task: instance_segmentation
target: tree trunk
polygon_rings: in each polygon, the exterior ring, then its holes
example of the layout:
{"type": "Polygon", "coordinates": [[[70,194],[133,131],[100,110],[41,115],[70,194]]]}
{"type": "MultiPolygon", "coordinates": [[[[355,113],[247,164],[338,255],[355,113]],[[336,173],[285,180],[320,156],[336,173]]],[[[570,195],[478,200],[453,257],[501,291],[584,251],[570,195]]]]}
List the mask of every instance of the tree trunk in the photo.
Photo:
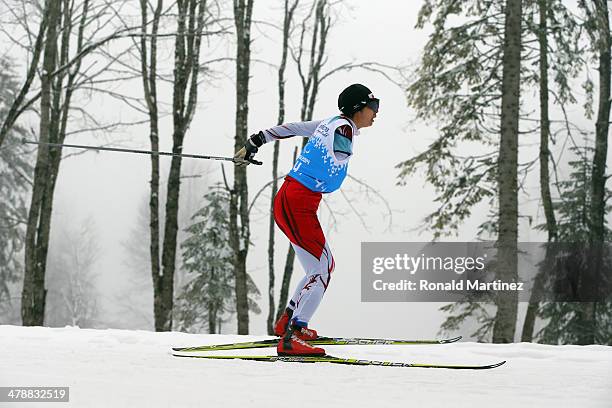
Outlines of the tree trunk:
{"type": "MultiPolygon", "coordinates": [[[[185,136],[191,122],[197,100],[197,82],[199,70],[199,56],[204,17],[206,6],[206,0],[177,1],[178,12],[177,27],[177,34],[175,38],[175,55],[173,93],[173,153],[178,154],[182,153],[185,136]]],[[[167,194],[165,216],[164,238],[161,263],[162,270],[157,285],[154,290],[155,331],[171,331],[173,322],[172,315],[174,303],[174,282],[176,263],[181,165],[183,159],[179,156],[173,156],[171,162],[167,185],[167,194]]]]}
{"type": "Polygon", "coordinates": [[[605,208],[605,188],[606,178],[605,171],[607,155],[607,145],[610,110],[610,78],[611,66],[610,59],[611,55],[610,48],[610,29],[607,4],[606,0],[594,0],[595,6],[596,20],[598,32],[599,66],[598,70],[599,76],[599,87],[598,110],[596,129],[595,151],[593,159],[592,176],[591,214],[592,232],[592,242],[604,242],[605,230],[604,224],[605,208]]]}
{"type": "MultiPolygon", "coordinates": [[[[549,164],[550,151],[548,146],[550,132],[548,82],[548,42],[547,38],[548,32],[547,22],[548,0],[538,0],[539,14],[539,22],[538,39],[539,45],[540,97],[540,147],[539,156],[540,178],[540,192],[545,215],[549,243],[556,240],[557,230],[550,189],[549,164]]],[[[534,300],[539,298],[539,293],[542,289],[542,277],[537,276],[534,283],[522,330],[522,342],[532,342],[536,317],[540,302],[534,300]]],[[[549,250],[547,246],[547,255],[549,250]]]]}
{"type": "MultiPolygon", "coordinates": [[[[171,162],[170,171],[167,184],[167,196],[165,210],[165,216],[164,237],[161,264],[162,272],[158,283],[158,287],[154,289],[154,303],[155,327],[156,331],[168,331],[172,330],[172,315],[174,295],[174,278],[176,263],[176,255],[178,228],[178,218],[180,185],[181,157],[173,156],[171,162]]],[[[177,154],[181,154],[184,134],[176,127],[181,126],[175,122],[175,131],[173,138],[174,142],[172,151],[177,154]]]]}
{"type": "MultiPolygon", "coordinates": [[[[606,0],[593,0],[595,7],[595,19],[598,40],[596,48],[599,52],[599,91],[595,146],[592,169],[591,208],[590,212],[591,230],[590,242],[594,255],[589,258],[590,268],[595,269],[588,279],[600,275],[603,254],[602,247],[605,241],[606,183],[606,168],[610,111],[611,76],[611,60],[610,29],[608,8],[606,0]]],[[[579,340],[578,344],[594,344],[596,340],[597,323],[596,318],[597,302],[586,302],[582,304],[583,314],[583,334],[579,340]]],[[[586,282],[587,287],[592,287],[593,282],[586,282]]]]}
{"type": "MultiPolygon", "coordinates": [[[[45,305],[46,299],[45,278],[53,205],[53,200],[62,154],[62,149],[49,149],[41,145],[38,151],[31,204],[27,223],[25,256],[26,260],[26,267],[22,297],[22,319],[24,325],[43,325],[45,318],[45,305]]],[[[77,61],[70,72],[64,71],[52,75],[58,66],[64,66],[69,60],[70,42],[73,26],[73,9],[68,0],[48,2],[48,30],[46,36],[41,83],[41,120],[40,141],[62,144],[65,138],[71,100],[74,91],[76,78],[79,74],[81,62],[77,61]],[[67,75],[68,81],[64,83],[67,75]]],[[[89,0],[82,2],[82,9],[79,19],[76,52],[81,52],[84,43],[83,34],[89,10],[89,0]]]]}
{"type": "MultiPolygon", "coordinates": [[[[159,124],[157,100],[157,88],[156,84],[157,74],[157,36],[163,1],[158,0],[151,23],[147,14],[148,4],[147,0],[140,0],[142,32],[144,35],[140,38],[141,68],[141,75],[143,83],[144,96],[147,106],[149,117],[149,135],[151,151],[159,151],[159,124]],[[149,38],[147,31],[148,23],[152,24],[149,38]]],[[[151,154],[151,173],[149,207],[149,227],[150,241],[149,250],[154,294],[161,290],[160,265],[160,256],[159,191],[160,179],[159,156],[151,154]]],[[[161,308],[161,296],[154,296],[154,316],[158,315],[156,311],[161,308]]],[[[157,322],[155,326],[157,330],[157,322]]]]}
{"type": "MultiPolygon", "coordinates": [[[[44,202],[53,198],[47,196],[48,173],[50,165],[50,153],[48,147],[40,146],[37,153],[37,159],[35,169],[31,203],[28,215],[25,244],[25,269],[21,308],[22,320],[24,326],[44,325],[44,319],[46,294],[45,283],[45,275],[48,247],[48,236],[45,232],[50,230],[50,215],[43,214],[43,208],[49,206],[44,202]]],[[[41,80],[40,134],[39,141],[45,143],[50,142],[52,107],[52,73],[56,68],[58,26],[60,22],[61,0],[50,0],[48,6],[48,27],[44,46],[43,69],[41,80]]]]}
{"type": "MultiPolygon", "coordinates": [[[[164,237],[161,260],[161,273],[154,288],[154,315],[156,331],[172,331],[172,315],[174,295],[174,278],[176,262],[176,254],[178,227],[178,217],[180,186],[180,176],[182,160],[181,156],[172,156],[167,184],[167,193],[165,211],[164,237]]],[[[181,154],[185,132],[183,124],[184,120],[183,116],[186,80],[185,69],[183,65],[186,58],[185,42],[184,37],[186,30],[187,10],[184,3],[178,3],[177,34],[175,40],[175,56],[173,94],[173,144],[172,153],[181,154]]]]}
{"type": "Polygon", "coordinates": [[[217,333],[218,310],[217,305],[218,304],[217,299],[218,295],[211,290],[210,283],[217,282],[218,278],[214,267],[212,267],[210,273],[210,281],[207,288],[208,294],[208,303],[207,307],[208,317],[208,326],[209,334],[213,334],[217,333]]]}
{"type": "MultiPolygon", "coordinates": [[[[279,307],[277,311],[276,318],[278,320],[284,311],[288,301],[288,296],[290,284],[294,266],[295,254],[293,247],[290,242],[288,249],[285,260],[285,265],[281,287],[279,302],[279,307]]],[[[297,156],[297,147],[295,147],[293,155],[293,163],[295,163],[297,156]]]]}
{"type": "Polygon", "coordinates": [[[213,301],[209,301],[208,308],[208,324],[209,334],[215,334],[216,332],[216,327],[217,315],[214,303],[213,301]]]}
{"type": "MultiPolygon", "coordinates": [[[[268,286],[269,311],[267,321],[267,332],[271,335],[275,333],[273,329],[275,321],[276,310],[274,298],[275,290],[275,277],[274,260],[275,238],[274,204],[274,200],[278,190],[278,167],[279,145],[279,141],[275,141],[274,145],[272,171],[272,186],[269,215],[269,231],[268,254],[269,279],[268,286]]],[[[282,304],[279,304],[279,309],[282,308],[282,304]]],[[[279,83],[279,93],[281,92],[279,83]]],[[[279,118],[281,114],[279,111],[279,118]]]]}
{"type": "MultiPolygon", "coordinates": [[[[274,200],[278,190],[278,169],[279,147],[279,141],[275,141],[274,145],[272,169],[272,189],[270,205],[269,226],[268,260],[269,268],[269,286],[268,290],[269,300],[269,312],[267,322],[267,328],[268,334],[272,335],[276,316],[274,299],[275,285],[274,256],[274,242],[275,224],[273,210],[274,204],[274,200]]],[[[279,109],[278,114],[277,124],[280,125],[285,122],[285,80],[284,76],[287,62],[289,36],[293,14],[298,2],[297,0],[289,8],[289,0],[285,0],[284,7],[283,38],[281,63],[279,67],[278,74],[279,109]]],[[[283,308],[283,304],[279,304],[279,310],[283,308]]]]}
{"type": "Polygon", "coordinates": [[[281,284],[281,288],[279,302],[279,307],[277,313],[276,319],[279,319],[285,309],[285,305],[287,305],[288,301],[288,297],[292,274],[293,272],[295,256],[295,252],[291,244],[289,244],[286,256],[284,273],[283,274],[283,279],[281,284]]]}
{"type": "MultiPolygon", "coordinates": [[[[505,11],[505,31],[503,65],[500,148],[498,166],[499,200],[499,231],[497,246],[497,278],[505,282],[517,282],[518,196],[517,173],[518,161],[518,135],[520,88],[521,26],[522,0],[507,0],[505,11]]],[[[493,343],[513,343],[516,324],[518,300],[517,292],[497,292],[497,312],[493,332],[493,343]]]]}
{"type": "Polygon", "coordinates": [[[557,230],[556,221],[553,207],[550,189],[549,163],[550,157],[549,143],[550,131],[549,108],[548,71],[549,66],[548,61],[548,42],[547,38],[548,32],[547,22],[548,0],[538,0],[539,8],[539,24],[538,39],[540,51],[539,58],[540,84],[539,94],[540,98],[540,149],[539,153],[540,181],[540,185],[541,195],[545,216],[548,235],[548,242],[556,240],[557,230]]]}
{"type": "MultiPolygon", "coordinates": [[[[235,166],[233,188],[230,200],[230,240],[234,253],[235,290],[238,334],[249,334],[249,323],[246,262],[250,240],[250,232],[248,206],[247,166],[235,166]]],[[[250,63],[250,35],[253,0],[234,0],[234,16],[237,40],[236,69],[236,106],[235,129],[235,151],[242,148],[247,137],[248,117],[248,94],[250,63]]]]}
{"type": "MultiPolygon", "coordinates": [[[[303,54],[303,40],[306,33],[306,22],[302,26],[302,31],[297,60],[298,70],[302,85],[302,104],[300,113],[301,121],[307,121],[312,120],[317,95],[320,84],[320,72],[326,60],[325,56],[326,44],[330,23],[329,10],[327,0],[318,0],[313,4],[314,12],[314,20],[312,30],[308,70],[305,76],[301,66],[301,58],[303,54]]],[[[294,267],[295,253],[290,244],[288,250],[286,257],[285,266],[277,315],[277,320],[283,312],[288,298],[289,288],[294,267]]],[[[302,148],[307,144],[308,139],[304,138],[302,142],[302,148]]],[[[297,156],[297,148],[294,152],[293,162],[295,163],[297,156]]]]}

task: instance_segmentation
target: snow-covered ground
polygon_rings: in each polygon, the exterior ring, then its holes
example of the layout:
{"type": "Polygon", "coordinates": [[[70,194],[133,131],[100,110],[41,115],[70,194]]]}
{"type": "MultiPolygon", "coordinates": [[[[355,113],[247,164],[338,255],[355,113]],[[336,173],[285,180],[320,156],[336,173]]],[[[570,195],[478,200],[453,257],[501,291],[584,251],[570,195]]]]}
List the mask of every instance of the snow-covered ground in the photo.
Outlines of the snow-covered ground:
{"type": "MultiPolygon", "coordinates": [[[[171,356],[169,347],[220,343],[264,339],[259,336],[198,335],[179,333],[158,333],[139,331],[0,326],[0,386],[70,386],[70,402],[51,404],[56,406],[93,407],[266,407],[403,407],[530,407],[579,408],[612,406],[612,346],[547,346],[527,343],[506,345],[467,343],[430,346],[363,346],[325,347],[329,354],[368,359],[431,363],[490,363],[507,359],[507,364],[494,370],[466,371],[435,369],[378,367],[357,367],[327,364],[269,363],[233,360],[182,359],[171,356]]],[[[259,349],[250,354],[273,354],[273,349],[259,349]]],[[[8,402],[5,406],[18,406],[8,402]]],[[[23,405],[31,408],[35,403],[23,405]]]]}

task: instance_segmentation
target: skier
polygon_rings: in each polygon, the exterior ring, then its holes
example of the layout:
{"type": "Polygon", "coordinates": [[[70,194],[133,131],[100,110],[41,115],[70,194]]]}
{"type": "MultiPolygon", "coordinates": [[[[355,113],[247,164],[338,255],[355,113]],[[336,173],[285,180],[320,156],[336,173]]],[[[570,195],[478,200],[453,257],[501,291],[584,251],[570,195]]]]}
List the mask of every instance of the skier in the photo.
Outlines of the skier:
{"type": "Polygon", "coordinates": [[[277,355],[326,355],[321,347],[314,347],[305,341],[317,339],[317,331],[308,328],[308,323],[319,305],[329,284],[335,263],[316,214],[323,193],[329,193],[339,189],[346,176],[348,163],[353,153],[354,137],[358,135],[360,128],[371,126],[378,111],[379,101],[365,85],[352,84],[341,92],[338,98],[338,107],[342,114],[323,120],[289,123],[264,130],[250,136],[244,146],[235,154],[234,158],[245,161],[236,165],[248,165],[261,146],[268,142],[298,136],[308,137],[309,139],[274,199],[274,218],[277,225],[289,239],[306,274],[297,287],[283,314],[275,325],[274,332],[281,337],[277,347],[277,355]]]}

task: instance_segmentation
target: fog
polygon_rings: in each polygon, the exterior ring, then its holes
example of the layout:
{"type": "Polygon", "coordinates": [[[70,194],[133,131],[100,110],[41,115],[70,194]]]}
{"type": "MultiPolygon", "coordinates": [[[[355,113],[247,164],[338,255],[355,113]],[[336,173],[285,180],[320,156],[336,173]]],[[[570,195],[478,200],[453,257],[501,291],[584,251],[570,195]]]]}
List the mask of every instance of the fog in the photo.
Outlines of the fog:
{"type": "MultiPolygon", "coordinates": [[[[381,101],[380,111],[372,128],[363,129],[354,142],[354,154],[349,167],[349,174],[365,182],[382,195],[393,210],[390,229],[386,203],[373,195],[367,196],[355,181],[347,179],[342,190],[325,196],[326,204],[321,206],[320,217],[336,261],[332,282],[310,325],[321,333],[332,335],[368,335],[421,338],[435,336],[444,317],[438,310],[440,303],[363,303],[360,298],[360,244],[367,241],[429,241],[433,236],[421,228],[423,218],[435,208],[433,189],[419,176],[410,177],[405,186],[398,186],[396,165],[424,149],[436,137],[435,124],[413,123],[414,112],[408,109],[404,91],[379,74],[364,70],[337,73],[322,83],[313,117],[322,118],[337,114],[337,96],[342,89],[354,82],[364,83],[381,101]],[[361,219],[351,208],[357,208],[361,219]]],[[[147,230],[138,233],[149,190],[150,159],[146,156],[105,152],[88,152],[63,160],[55,194],[54,223],[61,222],[65,230],[74,231],[87,219],[94,224],[99,251],[92,269],[100,295],[100,326],[152,329],[152,298],[149,271],[137,252],[126,248],[126,241],[135,244],[140,238],[142,249],[148,246],[147,230]],[[142,315],[124,310],[118,299],[133,303],[142,315]]],[[[407,2],[380,0],[375,2],[352,2],[351,9],[345,6],[330,31],[326,71],[345,62],[373,61],[390,66],[415,66],[427,38],[427,31],[413,29],[421,1],[407,2]]],[[[254,9],[253,52],[249,106],[249,129],[251,133],[275,125],[278,105],[276,66],[280,59],[280,33],[263,22],[280,24],[282,13],[280,2],[256,0],[254,9]]],[[[233,156],[235,93],[232,62],[216,65],[217,74],[200,85],[198,109],[185,139],[184,153],[233,156]]],[[[248,269],[262,293],[259,303],[263,313],[250,315],[251,334],[265,334],[267,311],[267,236],[270,193],[266,191],[259,199],[252,216],[252,239],[255,245],[249,250],[248,269]]],[[[193,162],[186,158],[183,162],[183,174],[200,176],[183,180],[181,193],[187,205],[180,208],[181,230],[198,205],[208,185],[222,180],[220,162],[193,162]]],[[[85,134],[67,138],[66,143],[105,144],[148,149],[148,126],[128,127],[104,136],[85,134]]],[[[106,96],[82,101],[82,106],[107,121],[144,120],[143,116],[120,102],[106,96]]],[[[271,178],[272,144],[263,147],[256,158],[264,162],[263,166],[248,166],[250,199],[271,178]]],[[[287,68],[286,121],[299,121],[301,90],[294,64],[290,61],[287,68]]],[[[485,219],[487,206],[481,204],[452,240],[474,241],[478,225],[485,219]]],[[[543,213],[538,207],[537,179],[535,175],[526,187],[531,198],[521,201],[521,211],[535,216],[534,225],[543,221],[543,213]]],[[[218,41],[202,49],[202,60],[233,55],[233,43],[218,41]]],[[[288,241],[277,227],[276,244],[277,290],[280,283],[288,241]]],[[[293,149],[302,141],[295,138],[282,142],[279,173],[291,169],[293,149]]],[[[161,121],[161,150],[171,150],[171,117],[167,116],[161,121]]],[[[141,96],[141,82],[137,80],[115,85],[123,92],[141,96]]],[[[520,241],[536,241],[545,239],[524,224],[520,241]]],[[[162,158],[162,181],[166,180],[170,159],[162,158]]],[[[297,282],[303,272],[296,261],[293,283],[297,282]]],[[[168,52],[162,52],[166,71],[172,62],[168,52]]],[[[160,99],[172,103],[167,89],[160,91],[160,99]]],[[[223,333],[235,333],[235,323],[222,327],[223,333]]],[[[232,173],[231,165],[224,165],[230,178],[232,173]]]]}

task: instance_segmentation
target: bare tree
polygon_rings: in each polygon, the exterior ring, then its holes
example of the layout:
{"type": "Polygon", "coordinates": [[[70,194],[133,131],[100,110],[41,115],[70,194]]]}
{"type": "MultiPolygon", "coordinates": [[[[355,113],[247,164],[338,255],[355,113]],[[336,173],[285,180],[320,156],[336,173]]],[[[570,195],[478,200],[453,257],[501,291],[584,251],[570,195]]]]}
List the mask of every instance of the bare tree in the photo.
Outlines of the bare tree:
{"type": "MultiPolygon", "coordinates": [[[[160,164],[158,155],[151,155],[151,173],[149,201],[149,248],[154,297],[155,330],[160,331],[171,330],[177,267],[176,258],[179,224],[180,192],[182,159],[179,155],[182,151],[184,140],[196,110],[201,73],[205,69],[200,63],[200,50],[203,37],[221,34],[227,31],[222,26],[216,31],[208,31],[220,23],[218,6],[217,2],[204,0],[184,0],[170,3],[165,9],[163,0],[152,2],[143,0],[139,2],[140,20],[140,33],[134,36],[133,46],[126,50],[125,55],[137,60],[137,67],[130,61],[116,61],[120,67],[118,71],[126,80],[138,76],[142,82],[144,98],[137,98],[114,92],[106,92],[109,96],[118,99],[137,111],[146,115],[149,128],[150,151],[159,152],[159,125],[164,116],[171,116],[173,121],[172,142],[172,157],[166,189],[166,198],[162,197],[160,186],[160,164]],[[172,77],[160,69],[159,51],[162,38],[174,38],[174,53],[172,77]],[[159,83],[172,83],[172,103],[169,107],[158,99],[159,83]],[[162,32],[161,27],[175,25],[176,29],[172,32],[162,32]],[[160,202],[164,198],[165,210],[162,215],[160,202]],[[163,222],[163,233],[160,228],[163,222]]],[[[119,11],[115,11],[115,18],[122,23],[122,30],[130,29],[128,23],[119,11]]],[[[106,54],[110,58],[119,58],[106,54]]]]}
{"type": "MultiPolygon", "coordinates": [[[[108,33],[109,22],[113,17],[108,18],[107,12],[111,9],[121,8],[125,1],[107,2],[91,4],[88,0],[80,3],[58,0],[46,0],[43,5],[37,2],[24,2],[20,0],[2,0],[3,5],[12,10],[11,15],[18,19],[17,24],[26,31],[25,36],[26,40],[14,37],[1,27],[0,32],[4,33],[10,41],[25,49],[29,56],[25,80],[9,106],[9,110],[0,127],[0,148],[4,142],[8,133],[22,114],[32,110],[36,102],[41,98],[45,91],[41,80],[40,89],[34,86],[40,70],[40,58],[44,56],[51,23],[49,19],[57,14],[52,8],[61,7],[60,15],[54,23],[62,25],[62,39],[68,41],[76,29],[79,37],[77,49],[60,47],[62,58],[53,64],[53,71],[43,72],[48,81],[55,80],[59,83],[71,75],[82,80],[73,82],[73,89],[84,88],[84,82],[90,85],[94,84],[93,78],[105,72],[109,66],[100,67],[95,74],[83,75],[81,64],[86,57],[100,50],[106,44],[117,39],[142,36],[132,32],[140,27],[127,27],[108,33]],[[86,37],[85,29],[94,33],[86,37]],[[37,16],[41,17],[38,23],[34,23],[37,16]],[[36,36],[32,30],[36,28],[36,36]]],[[[83,71],[91,70],[91,66],[83,71]]],[[[57,29],[53,29],[57,35],[57,29]]]]}
{"type": "MultiPolygon", "coordinates": [[[[21,112],[25,109],[24,102],[32,84],[35,79],[41,55],[44,48],[44,40],[47,29],[49,14],[49,7],[54,0],[46,0],[41,11],[43,17],[39,24],[35,42],[31,51],[31,57],[29,62],[25,80],[21,88],[17,94],[2,122],[2,126],[0,129],[0,147],[1,147],[8,133],[15,123],[21,112]]],[[[27,104],[31,104],[34,101],[31,101],[27,104]]]]}
{"type": "MultiPolygon", "coordinates": [[[[54,190],[48,185],[57,175],[49,171],[51,167],[53,158],[48,148],[43,147],[38,149],[31,203],[28,218],[26,235],[24,284],[22,294],[22,319],[24,325],[43,325],[45,312],[45,301],[47,292],[44,285],[49,237],[52,197],[47,196],[54,190]]],[[[54,141],[58,136],[51,133],[52,99],[52,79],[50,75],[56,67],[58,33],[61,19],[61,2],[50,0],[48,11],[48,27],[46,31],[44,50],[43,73],[41,80],[40,135],[40,142],[54,141]]]]}
{"type": "MultiPolygon", "coordinates": [[[[32,185],[32,194],[27,223],[25,250],[25,274],[22,295],[22,316],[24,325],[42,325],[44,320],[45,289],[44,284],[54,193],[63,152],[61,148],[49,148],[45,143],[62,144],[67,135],[104,129],[112,129],[115,125],[103,125],[86,109],[73,103],[77,90],[89,90],[100,82],[106,82],[103,76],[109,65],[93,69],[94,62],[84,66],[84,57],[112,39],[118,38],[130,30],[121,30],[99,40],[94,40],[105,31],[112,17],[108,15],[109,4],[93,4],[88,0],[77,3],[66,0],[49,0],[42,19],[45,27],[41,53],[43,57],[39,92],[19,103],[16,99],[9,110],[17,109],[17,113],[9,118],[14,123],[18,116],[40,99],[40,109],[39,142],[43,143],[38,150],[32,185]],[[78,131],[68,132],[69,124],[79,116],[84,124],[78,131]]],[[[23,20],[27,31],[29,17],[24,14],[23,20]]],[[[13,124],[2,127],[8,132],[13,124]]]]}
{"type": "MultiPolygon", "coordinates": [[[[327,0],[313,0],[309,11],[300,23],[299,37],[297,44],[291,47],[291,54],[296,65],[302,88],[301,121],[312,120],[315,106],[321,84],[338,72],[361,69],[377,73],[398,86],[402,86],[401,81],[393,77],[403,73],[404,67],[394,67],[370,61],[348,62],[343,63],[326,71],[324,69],[328,59],[327,54],[327,43],[333,22],[332,18],[335,10],[342,6],[342,2],[331,2],[327,0]]],[[[304,139],[303,145],[308,141],[304,139]]]]}
{"type": "MultiPolygon", "coordinates": [[[[209,12],[207,0],[186,0],[177,2],[178,14],[174,53],[175,58],[174,69],[173,96],[173,143],[172,152],[178,154],[182,152],[184,139],[194,114],[197,101],[197,94],[201,38],[206,23],[205,16],[209,12]]],[[[174,278],[176,266],[176,261],[180,183],[182,160],[180,156],[172,156],[168,179],[165,215],[164,238],[161,260],[161,274],[153,274],[154,291],[155,327],[157,331],[168,331],[172,329],[172,312],[174,300],[174,278]]]]}
{"type": "MultiPolygon", "coordinates": [[[[396,84],[400,84],[389,75],[389,71],[402,72],[403,68],[395,68],[372,62],[344,63],[327,71],[323,71],[327,60],[327,42],[332,24],[333,6],[343,2],[331,2],[327,0],[313,0],[308,12],[301,22],[297,44],[291,47],[291,56],[295,63],[302,87],[302,101],[300,113],[300,120],[305,121],[312,120],[319,90],[323,81],[340,72],[359,68],[369,70],[382,75],[396,84]]],[[[289,290],[295,259],[295,252],[290,244],[286,254],[283,276],[280,293],[279,306],[276,316],[277,320],[284,311],[284,306],[287,302],[289,290]]],[[[376,191],[366,184],[362,182],[368,191],[376,191]]],[[[307,143],[307,139],[303,139],[302,147],[307,143]]],[[[294,161],[298,154],[294,154],[294,161]]]]}
{"type": "MultiPolygon", "coordinates": [[[[104,25],[101,19],[105,18],[106,7],[93,8],[88,0],[75,4],[65,0],[49,1],[43,21],[46,21],[40,96],[40,125],[39,142],[63,143],[73,108],[72,101],[75,91],[83,86],[84,81],[90,83],[101,73],[85,74],[81,65],[83,53],[89,46],[85,45],[88,38],[93,38],[104,25]]],[[[22,296],[22,318],[25,325],[43,325],[46,290],[44,284],[54,193],[62,155],[62,149],[50,149],[45,145],[38,149],[33,183],[31,203],[28,216],[25,250],[25,275],[22,296]]],[[[84,109],[75,109],[85,117],[92,119],[84,109]]],[[[36,96],[29,101],[37,100],[36,96]]]]}
{"type": "MultiPolygon", "coordinates": [[[[234,186],[230,189],[230,243],[234,252],[233,262],[235,277],[235,286],[237,325],[238,334],[249,334],[249,325],[246,260],[250,243],[250,232],[248,206],[247,166],[234,166],[234,186]]],[[[253,0],[234,0],[234,19],[237,43],[236,54],[236,106],[234,150],[239,150],[244,144],[247,137],[248,121],[248,107],[249,79],[251,55],[251,20],[253,5],[253,0]]]]}
{"type": "Polygon", "coordinates": [[[312,8],[302,22],[300,35],[299,44],[292,54],[293,58],[297,65],[298,72],[302,86],[302,97],[301,120],[312,120],[315,105],[320,83],[321,70],[326,61],[325,53],[328,35],[331,24],[330,5],[328,0],[317,0],[312,3],[312,8]],[[312,30],[309,50],[304,44],[305,38],[309,30],[312,30]],[[308,50],[308,56],[307,63],[304,63],[304,53],[308,50]]]}
{"type": "MultiPolygon", "coordinates": [[[[289,243],[286,254],[285,259],[285,263],[283,271],[283,277],[281,282],[281,286],[279,296],[279,306],[277,310],[276,316],[276,320],[278,320],[284,311],[284,308],[288,301],[289,292],[289,288],[293,271],[295,258],[295,252],[291,243],[289,243]]],[[[298,152],[297,145],[294,149],[292,162],[295,162],[297,157],[298,152]]]]}
{"type": "MultiPolygon", "coordinates": [[[[143,35],[140,39],[140,52],[141,72],[144,94],[149,117],[149,134],[151,151],[159,151],[159,116],[157,98],[157,64],[158,32],[163,4],[163,0],[158,0],[153,11],[150,36],[143,35]]],[[[158,287],[160,272],[159,199],[160,170],[159,165],[159,156],[151,155],[151,173],[149,203],[149,218],[150,256],[151,274],[155,292],[161,291],[158,287]]],[[[140,0],[142,32],[148,34],[149,19],[148,10],[151,6],[146,0],[140,0]]],[[[160,296],[155,296],[154,301],[154,316],[158,315],[157,309],[161,306],[160,296]]]]}
{"type": "MultiPolygon", "coordinates": [[[[277,315],[275,305],[274,295],[275,289],[274,253],[275,235],[275,224],[273,212],[274,203],[274,199],[278,190],[278,175],[279,141],[275,141],[273,154],[271,194],[269,216],[268,266],[269,270],[268,298],[269,300],[269,311],[267,321],[267,328],[268,334],[273,334],[273,326],[277,315]]],[[[284,0],[284,6],[283,33],[281,62],[278,69],[278,82],[279,106],[277,124],[282,124],[285,120],[285,72],[287,60],[289,44],[289,40],[294,13],[299,1],[300,0],[294,0],[290,5],[289,0],[284,0]]],[[[279,306],[279,312],[284,308],[282,302],[279,306]]]]}

